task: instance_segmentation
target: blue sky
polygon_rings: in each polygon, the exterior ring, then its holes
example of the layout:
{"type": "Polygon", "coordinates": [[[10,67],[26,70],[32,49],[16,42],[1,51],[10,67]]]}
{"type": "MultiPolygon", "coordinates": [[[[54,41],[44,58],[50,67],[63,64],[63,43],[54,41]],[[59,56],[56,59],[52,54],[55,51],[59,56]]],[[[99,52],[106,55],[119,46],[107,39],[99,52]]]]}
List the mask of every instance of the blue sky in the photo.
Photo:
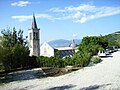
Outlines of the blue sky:
{"type": "Polygon", "coordinates": [[[0,0],[0,12],[1,10],[0,17],[0,30],[5,29],[8,27],[12,28],[15,27],[16,27],[17,30],[22,29],[24,32],[24,36],[27,36],[28,34],[28,29],[31,28],[32,20],[32,15],[34,11],[36,18],[38,27],[41,29],[41,40],[42,42],[49,41],[56,39],[67,39],[69,40],[74,38],[81,39],[85,36],[97,35],[97,36],[101,34],[104,35],[117,31],[120,31],[120,0],[0,0]]]}

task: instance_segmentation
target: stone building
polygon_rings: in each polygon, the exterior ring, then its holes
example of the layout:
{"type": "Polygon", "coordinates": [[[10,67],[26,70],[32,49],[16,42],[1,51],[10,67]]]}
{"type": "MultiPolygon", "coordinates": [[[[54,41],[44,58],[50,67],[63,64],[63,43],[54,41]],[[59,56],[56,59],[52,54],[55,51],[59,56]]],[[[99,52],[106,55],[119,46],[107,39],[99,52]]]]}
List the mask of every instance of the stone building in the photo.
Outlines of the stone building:
{"type": "Polygon", "coordinates": [[[40,38],[39,34],[39,30],[41,30],[37,27],[36,18],[35,20],[35,15],[33,14],[32,26],[28,31],[28,39],[29,43],[28,41],[29,44],[30,56],[39,56],[40,54],[40,41],[39,43],[40,39],[39,36],[40,38]]]}

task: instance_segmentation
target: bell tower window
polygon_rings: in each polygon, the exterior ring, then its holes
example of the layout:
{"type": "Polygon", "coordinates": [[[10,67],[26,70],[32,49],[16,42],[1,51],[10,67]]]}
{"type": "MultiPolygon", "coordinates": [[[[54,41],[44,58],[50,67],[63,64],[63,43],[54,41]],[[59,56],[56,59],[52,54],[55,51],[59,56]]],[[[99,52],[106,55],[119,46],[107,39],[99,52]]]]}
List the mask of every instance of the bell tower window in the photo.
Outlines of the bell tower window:
{"type": "Polygon", "coordinates": [[[32,40],[32,33],[30,33],[29,36],[30,36],[30,40],[32,40]]]}
{"type": "Polygon", "coordinates": [[[37,39],[35,40],[39,39],[38,34],[37,32],[34,32],[33,37],[34,35],[34,39],[37,39]]]}
{"type": "Polygon", "coordinates": [[[36,34],[35,36],[36,33],[34,31],[33,36],[35,40],[36,38],[36,34]]]}
{"type": "Polygon", "coordinates": [[[37,32],[36,35],[36,39],[39,39],[38,34],[37,32]]]}

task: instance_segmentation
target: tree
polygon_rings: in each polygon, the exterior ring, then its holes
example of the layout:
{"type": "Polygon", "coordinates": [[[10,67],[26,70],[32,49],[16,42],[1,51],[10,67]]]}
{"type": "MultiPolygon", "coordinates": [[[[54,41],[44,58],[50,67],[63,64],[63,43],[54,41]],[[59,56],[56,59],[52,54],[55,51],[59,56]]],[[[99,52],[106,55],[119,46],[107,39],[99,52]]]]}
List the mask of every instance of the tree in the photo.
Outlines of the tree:
{"type": "Polygon", "coordinates": [[[11,32],[10,28],[6,28],[8,29],[6,31],[5,29],[1,32],[2,34],[0,45],[1,52],[0,53],[0,59],[2,62],[5,68],[5,70],[10,70],[18,68],[22,68],[27,67],[29,52],[28,46],[27,43],[27,38],[23,38],[23,31],[21,30],[18,31],[18,34],[15,28],[13,28],[11,32]]]}
{"type": "Polygon", "coordinates": [[[81,51],[87,51],[87,52],[92,54],[90,55],[94,55],[98,53],[97,52],[102,48],[105,49],[108,45],[108,41],[106,37],[102,36],[97,36],[99,37],[95,36],[87,37],[89,36],[83,38],[82,42],[79,47],[79,51],[83,50],[81,51]]]}

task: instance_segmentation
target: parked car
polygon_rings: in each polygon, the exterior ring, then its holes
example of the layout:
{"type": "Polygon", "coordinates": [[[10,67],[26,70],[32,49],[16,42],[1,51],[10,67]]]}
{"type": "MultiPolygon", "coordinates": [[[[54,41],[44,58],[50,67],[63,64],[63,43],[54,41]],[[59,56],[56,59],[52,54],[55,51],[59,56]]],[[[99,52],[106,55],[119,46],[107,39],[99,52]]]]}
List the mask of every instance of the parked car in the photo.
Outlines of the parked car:
{"type": "Polygon", "coordinates": [[[118,46],[113,46],[114,51],[118,51],[118,46]]]}
{"type": "Polygon", "coordinates": [[[103,57],[107,56],[104,50],[99,50],[98,55],[98,56],[103,57]]]}
{"type": "Polygon", "coordinates": [[[108,49],[105,50],[106,55],[109,55],[110,54],[110,50],[108,49]]]}
{"type": "Polygon", "coordinates": [[[112,46],[108,48],[110,50],[110,54],[111,53],[118,51],[118,46],[112,46]]]}
{"type": "Polygon", "coordinates": [[[114,48],[111,46],[112,47],[108,47],[108,48],[110,52],[111,53],[115,52],[114,48]]]}

